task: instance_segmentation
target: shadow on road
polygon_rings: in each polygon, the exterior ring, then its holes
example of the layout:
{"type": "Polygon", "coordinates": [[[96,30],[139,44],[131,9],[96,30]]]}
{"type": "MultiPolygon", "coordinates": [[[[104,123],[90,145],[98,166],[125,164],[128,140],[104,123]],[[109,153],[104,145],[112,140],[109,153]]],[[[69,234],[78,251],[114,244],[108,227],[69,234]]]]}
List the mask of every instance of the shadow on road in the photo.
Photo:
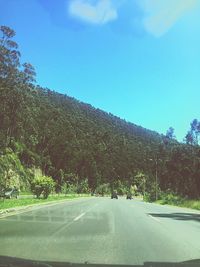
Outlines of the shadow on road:
{"type": "Polygon", "coordinates": [[[150,213],[148,214],[154,217],[168,218],[176,220],[191,221],[193,221],[200,222],[200,214],[194,213],[150,213]]]}

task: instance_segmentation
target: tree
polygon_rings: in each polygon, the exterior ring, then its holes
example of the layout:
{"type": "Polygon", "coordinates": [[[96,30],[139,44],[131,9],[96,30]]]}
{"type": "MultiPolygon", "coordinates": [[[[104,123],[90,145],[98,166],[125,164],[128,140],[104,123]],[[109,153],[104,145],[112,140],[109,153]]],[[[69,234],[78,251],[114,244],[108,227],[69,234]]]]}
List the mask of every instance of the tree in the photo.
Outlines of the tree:
{"type": "Polygon", "coordinates": [[[24,83],[28,83],[35,82],[35,78],[36,74],[34,67],[29,63],[25,63],[22,65],[24,69],[23,70],[23,81],[24,83]]]}
{"type": "Polygon", "coordinates": [[[174,128],[173,127],[169,127],[169,128],[166,133],[166,138],[170,139],[171,140],[175,139],[176,138],[174,132],[174,128]]]}
{"type": "Polygon", "coordinates": [[[189,131],[188,131],[185,137],[185,140],[187,144],[194,145],[195,144],[195,140],[193,132],[191,130],[189,131]]]}
{"type": "Polygon", "coordinates": [[[24,104],[26,99],[28,95],[28,91],[31,84],[35,79],[35,71],[33,67],[30,63],[24,63],[21,70],[20,57],[20,53],[18,50],[18,44],[11,39],[15,36],[15,31],[6,26],[0,26],[0,100],[1,104],[0,109],[0,119],[1,125],[4,130],[1,134],[0,137],[5,144],[5,146],[10,145],[11,139],[18,136],[22,136],[23,127],[22,123],[27,116],[27,111],[29,108],[24,104]]]}
{"type": "Polygon", "coordinates": [[[190,125],[191,125],[191,132],[192,132],[194,137],[194,141],[195,145],[198,145],[199,141],[200,131],[200,122],[196,119],[194,119],[190,125]]]}
{"type": "Polygon", "coordinates": [[[200,121],[199,121],[196,119],[195,119],[191,122],[190,126],[190,130],[187,133],[185,137],[185,140],[187,144],[193,145],[197,145],[199,144],[200,134],[200,121]]]}
{"type": "Polygon", "coordinates": [[[144,197],[145,194],[147,189],[146,187],[146,183],[148,179],[147,174],[146,176],[143,172],[139,172],[135,175],[134,179],[134,183],[139,193],[143,194],[144,197]]]}
{"type": "Polygon", "coordinates": [[[56,193],[60,193],[62,189],[62,187],[64,180],[64,172],[61,168],[58,173],[58,176],[56,178],[56,182],[55,189],[56,193]]]}
{"type": "Polygon", "coordinates": [[[16,49],[18,49],[18,44],[11,39],[15,36],[15,31],[10,28],[6,26],[0,26],[0,32],[1,36],[0,41],[0,79],[4,79],[5,82],[5,78],[10,79],[14,75],[16,74],[17,69],[20,65],[20,60],[19,62],[20,56],[20,52],[16,49]]]}

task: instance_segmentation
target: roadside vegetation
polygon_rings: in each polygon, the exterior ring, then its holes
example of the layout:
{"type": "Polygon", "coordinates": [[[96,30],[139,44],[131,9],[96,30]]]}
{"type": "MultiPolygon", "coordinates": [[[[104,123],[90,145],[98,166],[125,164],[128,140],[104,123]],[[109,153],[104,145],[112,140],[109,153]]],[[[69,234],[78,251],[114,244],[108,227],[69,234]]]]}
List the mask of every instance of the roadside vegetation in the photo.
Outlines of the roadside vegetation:
{"type": "MultiPolygon", "coordinates": [[[[61,193],[67,196],[71,194],[90,194],[107,195],[116,190],[120,196],[130,192],[134,195],[143,195],[146,201],[158,201],[170,204],[198,206],[198,202],[192,199],[200,199],[200,122],[196,118],[192,122],[182,144],[177,141],[172,126],[167,131],[165,136],[128,122],[108,113],[81,102],[73,98],[36,85],[36,73],[34,67],[29,63],[21,63],[18,45],[14,40],[15,31],[5,26],[0,26],[0,158],[0,190],[7,188],[15,187],[24,192],[30,192],[38,198],[31,201],[46,201],[51,198],[50,193],[61,193]]],[[[18,199],[20,200],[4,200],[4,203],[24,203],[32,200],[18,199]]]]}
{"type": "Polygon", "coordinates": [[[159,197],[159,199],[155,202],[162,205],[171,205],[176,206],[189,208],[193,209],[200,210],[200,199],[189,199],[186,197],[182,197],[177,195],[173,193],[167,192],[169,193],[162,193],[159,197]]]}
{"type": "Polygon", "coordinates": [[[0,199],[0,210],[1,210],[18,207],[25,206],[33,205],[38,204],[43,204],[50,202],[74,199],[82,197],[87,197],[90,195],[86,194],[70,194],[66,195],[60,194],[62,195],[50,195],[47,200],[47,198],[40,197],[42,198],[37,198],[34,196],[31,198],[12,199],[0,199]]]}

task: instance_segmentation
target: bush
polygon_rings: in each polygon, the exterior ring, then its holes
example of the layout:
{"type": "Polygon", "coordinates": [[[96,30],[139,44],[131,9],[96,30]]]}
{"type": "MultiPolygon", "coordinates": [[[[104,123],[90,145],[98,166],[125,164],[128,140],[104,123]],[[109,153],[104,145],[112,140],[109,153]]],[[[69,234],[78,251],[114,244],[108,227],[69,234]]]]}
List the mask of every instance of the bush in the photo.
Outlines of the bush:
{"type": "Polygon", "coordinates": [[[161,191],[159,185],[154,182],[150,182],[152,183],[149,183],[146,189],[145,195],[144,196],[144,200],[148,202],[152,202],[156,201],[156,190],[157,192],[157,199],[160,199],[161,193],[161,191]]]}
{"type": "Polygon", "coordinates": [[[65,194],[65,195],[69,194],[73,194],[77,193],[77,186],[68,182],[67,182],[63,184],[61,188],[61,192],[65,194]]]}
{"type": "Polygon", "coordinates": [[[163,204],[172,204],[179,205],[183,203],[185,199],[180,196],[176,195],[175,193],[168,191],[166,192],[162,192],[160,196],[161,202],[163,204]]]}
{"type": "Polygon", "coordinates": [[[32,183],[31,190],[32,191],[34,195],[35,194],[38,199],[42,193],[45,199],[48,198],[49,195],[55,186],[55,183],[51,177],[45,176],[38,176],[37,179],[36,177],[32,183]]]}
{"type": "Polygon", "coordinates": [[[102,196],[110,194],[111,189],[110,191],[110,185],[108,184],[102,184],[100,185],[96,188],[95,193],[101,195],[102,196]]]}
{"type": "Polygon", "coordinates": [[[78,183],[77,190],[77,192],[78,194],[83,193],[89,193],[90,189],[89,191],[88,179],[85,179],[81,181],[78,183]]]}
{"type": "Polygon", "coordinates": [[[43,190],[41,185],[38,185],[36,184],[33,189],[32,191],[34,195],[35,194],[38,199],[39,197],[42,193],[43,190]]]}
{"type": "Polygon", "coordinates": [[[147,181],[149,181],[149,178],[145,173],[141,172],[137,172],[137,173],[134,177],[134,188],[135,194],[139,195],[140,194],[144,195],[146,190],[147,190],[149,186],[147,185],[147,181]]]}

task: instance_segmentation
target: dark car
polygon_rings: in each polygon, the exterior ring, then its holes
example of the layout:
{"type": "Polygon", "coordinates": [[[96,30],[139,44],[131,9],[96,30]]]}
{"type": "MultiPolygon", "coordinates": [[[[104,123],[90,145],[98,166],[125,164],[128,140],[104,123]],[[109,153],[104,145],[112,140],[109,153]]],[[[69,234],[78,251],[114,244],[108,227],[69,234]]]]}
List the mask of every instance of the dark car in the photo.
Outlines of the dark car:
{"type": "Polygon", "coordinates": [[[118,199],[117,192],[113,191],[111,195],[111,199],[115,199],[113,198],[118,199]]]}
{"type": "Polygon", "coordinates": [[[126,199],[130,199],[131,201],[132,197],[132,194],[129,192],[128,191],[126,199]]]}
{"type": "Polygon", "coordinates": [[[16,188],[8,188],[4,190],[1,192],[1,197],[12,199],[10,198],[18,198],[19,194],[19,190],[16,188]]]}

